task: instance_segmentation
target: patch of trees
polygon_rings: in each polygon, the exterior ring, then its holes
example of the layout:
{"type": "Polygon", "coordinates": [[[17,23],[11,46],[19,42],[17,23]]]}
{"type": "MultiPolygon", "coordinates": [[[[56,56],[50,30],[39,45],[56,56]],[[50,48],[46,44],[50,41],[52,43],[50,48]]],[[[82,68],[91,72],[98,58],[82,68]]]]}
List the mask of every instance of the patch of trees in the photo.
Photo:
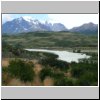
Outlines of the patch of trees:
{"type": "Polygon", "coordinates": [[[79,48],[78,50],[74,49],[73,52],[76,53],[81,53],[81,50],[79,48]]]}
{"type": "Polygon", "coordinates": [[[74,86],[74,83],[72,79],[68,79],[67,77],[62,77],[62,78],[57,80],[56,78],[55,82],[55,86],[74,86]]]}
{"type": "Polygon", "coordinates": [[[44,66],[49,66],[53,68],[60,68],[58,69],[63,70],[67,71],[69,68],[69,64],[67,62],[60,60],[56,59],[58,58],[58,55],[53,54],[49,53],[43,53],[43,56],[42,54],[40,61],[39,59],[39,63],[43,65],[44,66]]]}
{"type": "Polygon", "coordinates": [[[48,58],[51,59],[55,59],[59,56],[54,54],[42,52],[35,52],[24,50],[24,49],[22,45],[17,43],[13,45],[9,44],[5,41],[3,41],[2,44],[2,53],[3,51],[2,56],[5,57],[9,57],[20,58],[33,59],[33,58],[38,59],[45,59],[43,58],[48,59],[48,58]]]}
{"type": "Polygon", "coordinates": [[[2,50],[3,54],[2,52],[3,55],[1,56],[5,57],[9,57],[13,56],[11,57],[16,56],[14,57],[19,56],[20,56],[21,52],[22,54],[24,50],[23,50],[21,45],[19,44],[12,45],[7,43],[6,41],[2,41],[2,50]]]}
{"type": "Polygon", "coordinates": [[[86,86],[97,85],[98,81],[98,63],[94,62],[96,63],[93,62],[85,61],[83,62],[75,63],[71,63],[71,71],[72,77],[77,79],[77,85],[82,86],[86,86]]]}
{"type": "Polygon", "coordinates": [[[64,73],[59,72],[55,72],[53,76],[54,76],[54,85],[57,86],[65,86],[66,85],[64,73]]]}
{"type": "Polygon", "coordinates": [[[98,74],[95,73],[95,74],[92,72],[86,72],[82,75],[81,75],[77,82],[77,85],[84,86],[94,86],[98,85],[98,78],[97,80],[98,76],[97,78],[98,74]]]}
{"type": "MultiPolygon", "coordinates": [[[[98,84],[98,63],[93,61],[94,60],[88,59],[84,59],[82,61],[81,59],[79,63],[75,63],[75,62],[70,63],[70,69],[71,77],[68,77],[64,75],[64,70],[57,70],[57,68],[60,68],[61,64],[60,66],[59,62],[55,63],[56,62],[55,59],[46,59],[44,60],[43,60],[42,64],[46,66],[41,72],[40,75],[40,77],[42,81],[48,76],[52,78],[53,78],[54,82],[54,85],[57,86],[97,86],[98,84]],[[56,66],[58,67],[55,67],[56,66]]],[[[61,68],[63,68],[64,65],[63,64],[61,68]]]]}
{"type": "Polygon", "coordinates": [[[98,53],[86,53],[86,54],[91,56],[90,61],[93,62],[98,62],[98,53]]]}
{"type": "Polygon", "coordinates": [[[50,77],[54,76],[53,75],[53,73],[51,69],[49,68],[43,68],[40,73],[40,77],[42,81],[47,77],[49,76],[50,77]]]}
{"type": "Polygon", "coordinates": [[[2,84],[3,86],[7,86],[11,78],[10,74],[9,73],[8,68],[3,66],[2,69],[2,84]]]}
{"type": "Polygon", "coordinates": [[[25,58],[30,59],[35,58],[39,58],[40,56],[38,52],[32,52],[24,50],[22,45],[16,43],[15,45],[8,44],[7,42],[3,41],[2,44],[2,50],[3,54],[2,52],[2,57],[11,57],[18,58],[16,57],[21,58],[25,58]]]}
{"type": "Polygon", "coordinates": [[[47,59],[42,59],[40,60],[40,64],[45,65],[43,66],[48,66],[61,69],[62,70],[63,70],[67,71],[69,68],[69,64],[66,62],[61,60],[50,58],[45,58],[47,59]]]}
{"type": "Polygon", "coordinates": [[[50,53],[41,53],[43,54],[45,59],[54,59],[58,58],[58,55],[50,53]]]}
{"type": "Polygon", "coordinates": [[[51,77],[54,81],[54,85],[57,86],[73,86],[74,85],[74,81],[73,80],[66,77],[63,72],[61,72],[55,71],[50,68],[48,66],[46,67],[45,68],[41,70],[40,75],[41,80],[42,80],[43,82],[46,77],[51,77]]]}
{"type": "Polygon", "coordinates": [[[28,81],[33,81],[34,75],[33,66],[35,66],[31,63],[27,62],[17,59],[10,61],[10,63],[8,67],[9,72],[13,78],[14,77],[21,79],[20,80],[25,82],[28,81]]]}

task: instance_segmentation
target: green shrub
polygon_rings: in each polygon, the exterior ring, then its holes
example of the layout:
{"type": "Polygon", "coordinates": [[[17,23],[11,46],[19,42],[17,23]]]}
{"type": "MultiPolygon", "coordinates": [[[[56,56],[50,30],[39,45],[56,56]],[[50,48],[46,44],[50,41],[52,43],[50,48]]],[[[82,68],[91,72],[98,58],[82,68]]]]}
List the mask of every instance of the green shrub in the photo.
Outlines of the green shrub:
{"type": "Polygon", "coordinates": [[[56,86],[66,86],[66,82],[65,78],[61,78],[63,79],[56,80],[54,84],[56,86]]]}
{"type": "Polygon", "coordinates": [[[64,73],[58,72],[54,72],[53,76],[55,80],[58,80],[64,77],[64,73]]]}
{"type": "Polygon", "coordinates": [[[6,67],[2,67],[2,73],[7,73],[8,72],[8,68],[6,67]]]}
{"type": "Polygon", "coordinates": [[[93,73],[92,72],[88,72],[84,74],[79,78],[78,83],[80,86],[91,86],[93,84],[91,83],[97,82],[95,78],[93,73]]]}
{"type": "Polygon", "coordinates": [[[73,86],[74,84],[73,80],[71,79],[65,78],[67,77],[61,77],[63,78],[55,79],[55,86],[73,86]]]}
{"type": "Polygon", "coordinates": [[[77,78],[81,77],[79,76],[82,75],[84,71],[82,64],[75,64],[71,66],[71,73],[73,77],[77,78]]]}
{"type": "Polygon", "coordinates": [[[77,53],[81,53],[81,52],[80,48],[78,51],[77,49],[77,53]]]}
{"type": "Polygon", "coordinates": [[[9,74],[8,67],[2,67],[2,85],[4,86],[8,85],[9,81],[10,81],[11,77],[9,74]]]}
{"type": "Polygon", "coordinates": [[[43,81],[47,76],[52,77],[53,73],[51,69],[49,68],[45,68],[41,70],[40,75],[41,80],[43,81]]]}
{"type": "Polygon", "coordinates": [[[51,58],[47,58],[43,59],[39,62],[43,65],[46,66],[47,65],[51,67],[55,67],[60,69],[61,70],[66,71],[70,68],[69,67],[68,63],[64,61],[51,58]]]}
{"type": "Polygon", "coordinates": [[[34,66],[30,63],[27,63],[21,60],[14,60],[10,61],[10,63],[8,67],[9,68],[9,72],[12,76],[16,77],[25,82],[28,81],[32,81],[34,76],[34,72],[32,66],[34,66]]]}
{"type": "Polygon", "coordinates": [[[98,63],[97,62],[89,61],[85,59],[84,60],[78,63],[71,63],[71,73],[73,78],[77,79],[76,84],[76,85],[81,86],[88,86],[97,85],[98,81],[98,63]]]}

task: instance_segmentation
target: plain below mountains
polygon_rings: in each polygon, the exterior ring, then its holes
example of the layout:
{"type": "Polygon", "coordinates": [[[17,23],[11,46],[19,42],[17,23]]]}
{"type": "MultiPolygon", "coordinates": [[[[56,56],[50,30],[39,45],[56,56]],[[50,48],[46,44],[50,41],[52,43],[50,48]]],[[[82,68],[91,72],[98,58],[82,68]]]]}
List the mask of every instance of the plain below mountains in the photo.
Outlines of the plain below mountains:
{"type": "Polygon", "coordinates": [[[66,31],[64,32],[68,31],[71,32],[84,34],[89,35],[97,35],[98,33],[98,25],[91,22],[90,23],[86,23],[78,27],[73,27],[72,29],[68,29],[61,23],[55,23],[53,24],[46,21],[47,22],[43,23],[36,19],[35,20],[33,19],[27,19],[23,17],[18,18],[14,19],[11,21],[9,21],[3,24],[2,25],[2,33],[5,34],[12,34],[25,33],[29,32],[44,31],[42,32],[46,31],[55,32],[66,31]]]}

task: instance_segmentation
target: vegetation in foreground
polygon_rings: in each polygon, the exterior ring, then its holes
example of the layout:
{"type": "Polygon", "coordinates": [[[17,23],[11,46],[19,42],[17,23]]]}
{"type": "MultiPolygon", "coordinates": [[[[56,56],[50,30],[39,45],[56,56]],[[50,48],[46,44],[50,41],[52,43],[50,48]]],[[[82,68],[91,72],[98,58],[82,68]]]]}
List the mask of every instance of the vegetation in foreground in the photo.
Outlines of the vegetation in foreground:
{"type": "MultiPolygon", "coordinates": [[[[36,52],[35,53],[31,52],[31,53],[27,51],[27,52],[22,49],[20,50],[20,48],[16,49],[10,45],[11,47],[8,46],[9,47],[7,52],[8,52],[8,55],[4,55],[8,57],[9,57],[9,53],[13,55],[11,56],[14,57],[14,55],[16,59],[11,60],[9,63],[8,67],[2,67],[2,85],[8,85],[12,78],[18,79],[22,82],[26,83],[27,82],[34,83],[34,80],[36,76],[36,74],[34,70],[35,63],[31,62],[32,59],[36,59],[38,64],[42,67],[41,71],[38,73],[38,77],[40,80],[42,86],[43,84],[43,83],[47,77],[50,77],[53,81],[53,85],[58,86],[97,86],[98,84],[98,62],[97,58],[98,58],[96,53],[87,53],[92,56],[91,57],[90,59],[84,59],[79,61],[81,62],[77,63],[73,62],[69,63],[59,60],[55,59],[59,56],[52,54],[48,53],[36,52]],[[22,54],[17,55],[14,52],[14,51],[20,53],[22,54]],[[12,48],[12,51],[8,51],[10,50],[9,48],[12,48]],[[21,50],[24,52],[18,52],[21,51],[21,50]],[[24,56],[24,57],[22,56],[23,54],[24,56]]],[[[4,51],[3,52],[8,49],[5,49],[3,47],[4,51]]],[[[7,44],[6,47],[7,48],[7,44]]]]}
{"type": "MultiPolygon", "coordinates": [[[[46,65],[48,66],[41,65],[42,67],[42,69],[39,74],[39,77],[42,83],[43,83],[46,78],[48,77],[52,78],[53,82],[54,80],[54,85],[57,86],[97,86],[98,84],[98,65],[95,61],[94,63],[92,62],[85,61],[77,63],[73,62],[71,63],[62,70],[61,71],[61,66],[59,69],[59,65],[57,69],[57,67],[58,63],[55,68],[55,66],[46,65]]],[[[34,64],[30,62],[25,62],[22,60],[15,60],[11,61],[8,67],[3,67],[2,70],[2,76],[3,74],[2,79],[3,85],[7,85],[9,84],[9,80],[8,82],[8,84],[6,79],[13,78],[17,78],[21,80],[19,81],[27,82],[27,81],[31,83],[32,82],[34,82],[35,73],[34,70],[34,64]],[[7,75],[7,77],[6,78],[3,76],[7,75]]],[[[51,62],[54,63],[56,62],[51,62]]]]}
{"type": "MultiPolygon", "coordinates": [[[[56,59],[58,56],[54,54],[38,52],[33,52],[25,51],[24,49],[25,45],[23,44],[25,42],[21,40],[23,43],[19,43],[19,39],[19,38],[22,39],[22,37],[20,38],[19,36],[5,36],[4,38],[3,36],[2,47],[2,59],[7,58],[11,61],[8,61],[9,63],[10,64],[6,66],[2,66],[2,85],[7,86],[12,85],[16,85],[13,81],[15,78],[16,83],[19,82],[17,85],[31,85],[36,86],[38,80],[39,85],[44,85],[44,81],[49,77],[51,80],[52,78],[53,84],[51,85],[58,86],[97,86],[98,84],[98,56],[97,52],[88,52],[87,54],[91,56],[91,58],[87,60],[87,59],[80,60],[80,62],[78,63],[73,62],[69,63],[59,60],[56,59]],[[33,60],[36,60],[36,62],[33,62],[33,60]],[[38,69],[39,66],[41,67],[42,68],[38,69]],[[4,41],[6,37],[6,39],[8,40],[4,41]],[[12,40],[10,41],[9,39],[10,39],[12,40]],[[14,38],[15,37],[16,37],[16,39],[14,38]],[[7,37],[11,37],[9,38],[7,37]],[[36,65],[40,65],[38,66],[36,65]]],[[[95,47],[97,44],[95,40],[94,37],[92,37],[92,35],[90,40],[92,45],[91,46],[95,47]],[[93,44],[92,42],[94,41],[95,41],[93,44]]],[[[34,38],[38,37],[42,37],[42,35],[40,36],[39,34],[34,38]]],[[[48,35],[42,38],[47,38],[48,35]]],[[[65,44],[65,48],[67,46],[69,45],[65,44]]],[[[82,52],[79,50],[74,50],[80,52],[82,52]]],[[[25,37],[25,39],[28,38],[30,37],[25,37]]],[[[31,36],[32,36],[32,34],[28,34],[31,36]]],[[[60,46],[63,48],[64,46],[60,46]]],[[[67,34],[66,38],[68,36],[67,34]]],[[[58,38],[59,37],[55,38],[58,39],[58,38]]],[[[41,44],[43,44],[42,41],[41,44]]],[[[49,47],[51,44],[49,45],[48,43],[49,47]]],[[[49,35],[50,36],[51,36],[51,34],[49,35]]],[[[29,40],[31,39],[26,39],[29,40]]],[[[36,43],[38,42],[33,42],[36,43]]],[[[27,47],[27,42],[26,45],[27,47]]],[[[86,47],[86,44],[85,45],[86,47]]]]}

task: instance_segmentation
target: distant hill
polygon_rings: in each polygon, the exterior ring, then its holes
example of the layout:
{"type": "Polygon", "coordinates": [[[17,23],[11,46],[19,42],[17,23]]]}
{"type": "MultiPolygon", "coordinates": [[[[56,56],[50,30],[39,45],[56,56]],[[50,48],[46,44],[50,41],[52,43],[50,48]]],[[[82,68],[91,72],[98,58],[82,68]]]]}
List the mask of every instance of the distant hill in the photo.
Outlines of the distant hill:
{"type": "Polygon", "coordinates": [[[70,32],[75,32],[88,35],[97,35],[98,33],[98,25],[90,22],[91,23],[87,23],[82,25],[78,27],[73,27],[75,28],[70,29],[70,32]]]}

